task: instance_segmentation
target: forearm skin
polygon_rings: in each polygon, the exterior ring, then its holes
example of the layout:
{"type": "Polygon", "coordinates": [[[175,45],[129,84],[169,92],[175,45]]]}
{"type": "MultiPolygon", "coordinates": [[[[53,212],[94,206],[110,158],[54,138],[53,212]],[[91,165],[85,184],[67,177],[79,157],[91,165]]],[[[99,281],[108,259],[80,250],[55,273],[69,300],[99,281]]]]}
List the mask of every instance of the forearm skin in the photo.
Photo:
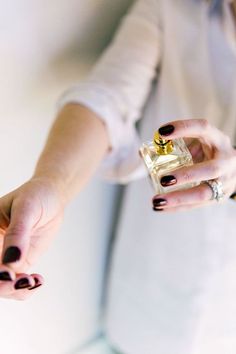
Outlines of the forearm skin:
{"type": "Polygon", "coordinates": [[[102,120],[94,113],[87,108],[79,104],[70,103],[66,105],[59,113],[49,133],[46,144],[40,156],[32,178],[43,178],[54,184],[58,189],[62,199],[66,203],[75,197],[86,184],[94,174],[100,163],[109,150],[109,140],[106,126],[102,120]]]}

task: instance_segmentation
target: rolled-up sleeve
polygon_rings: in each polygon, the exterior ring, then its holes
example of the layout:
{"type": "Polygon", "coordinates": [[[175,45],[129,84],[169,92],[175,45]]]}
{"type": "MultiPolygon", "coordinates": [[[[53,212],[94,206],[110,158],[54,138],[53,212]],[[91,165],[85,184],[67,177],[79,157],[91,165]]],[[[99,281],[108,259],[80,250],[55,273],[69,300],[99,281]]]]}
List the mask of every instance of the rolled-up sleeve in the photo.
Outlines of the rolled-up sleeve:
{"type": "Polygon", "coordinates": [[[123,183],[139,176],[140,161],[138,155],[139,141],[135,123],[141,116],[141,112],[151,88],[152,81],[156,74],[161,55],[161,35],[162,31],[159,16],[158,0],[140,0],[135,2],[128,14],[122,19],[120,26],[111,43],[94,67],[86,80],[73,87],[69,88],[60,98],[58,104],[59,109],[67,103],[78,103],[87,107],[105,122],[108,130],[111,150],[102,163],[99,171],[106,179],[123,183]]]}

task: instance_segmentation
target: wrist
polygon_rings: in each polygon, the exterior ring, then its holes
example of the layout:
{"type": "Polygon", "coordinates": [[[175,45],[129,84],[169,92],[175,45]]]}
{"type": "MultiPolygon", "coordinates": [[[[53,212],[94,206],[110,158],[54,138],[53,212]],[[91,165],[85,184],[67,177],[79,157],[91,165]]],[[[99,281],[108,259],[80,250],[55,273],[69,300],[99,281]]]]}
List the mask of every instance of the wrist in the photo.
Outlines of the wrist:
{"type": "Polygon", "coordinates": [[[54,193],[59,201],[59,202],[63,209],[65,208],[69,201],[69,197],[67,194],[65,186],[62,180],[55,175],[54,175],[47,173],[41,173],[35,172],[37,173],[34,173],[29,182],[36,183],[42,187],[47,190],[49,190],[54,193]]]}

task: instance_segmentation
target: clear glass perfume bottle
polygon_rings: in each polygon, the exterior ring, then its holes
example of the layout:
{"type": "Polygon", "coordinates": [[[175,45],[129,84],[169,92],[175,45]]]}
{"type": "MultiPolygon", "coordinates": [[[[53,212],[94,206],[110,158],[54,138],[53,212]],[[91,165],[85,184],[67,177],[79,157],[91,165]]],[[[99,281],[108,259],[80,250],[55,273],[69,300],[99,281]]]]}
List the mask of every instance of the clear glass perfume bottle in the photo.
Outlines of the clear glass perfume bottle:
{"type": "Polygon", "coordinates": [[[172,171],[173,171],[183,166],[192,165],[193,163],[192,156],[182,138],[171,140],[163,139],[156,131],[153,141],[143,143],[139,151],[144,161],[147,168],[153,184],[156,193],[159,194],[167,193],[174,190],[180,189],[184,189],[192,187],[197,183],[188,183],[184,185],[175,185],[164,187],[161,185],[160,180],[162,176],[170,175],[172,171]]]}

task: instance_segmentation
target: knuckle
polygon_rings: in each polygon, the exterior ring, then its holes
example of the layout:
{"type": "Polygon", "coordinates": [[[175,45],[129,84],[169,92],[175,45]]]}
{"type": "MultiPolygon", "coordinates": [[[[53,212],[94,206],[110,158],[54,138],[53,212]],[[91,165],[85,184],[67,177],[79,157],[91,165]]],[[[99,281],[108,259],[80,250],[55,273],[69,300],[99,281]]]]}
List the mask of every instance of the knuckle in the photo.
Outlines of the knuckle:
{"type": "Polygon", "coordinates": [[[9,236],[8,235],[9,239],[11,237],[18,236],[20,234],[24,233],[26,230],[26,225],[25,227],[24,223],[16,223],[18,224],[10,225],[8,232],[9,236]]]}

